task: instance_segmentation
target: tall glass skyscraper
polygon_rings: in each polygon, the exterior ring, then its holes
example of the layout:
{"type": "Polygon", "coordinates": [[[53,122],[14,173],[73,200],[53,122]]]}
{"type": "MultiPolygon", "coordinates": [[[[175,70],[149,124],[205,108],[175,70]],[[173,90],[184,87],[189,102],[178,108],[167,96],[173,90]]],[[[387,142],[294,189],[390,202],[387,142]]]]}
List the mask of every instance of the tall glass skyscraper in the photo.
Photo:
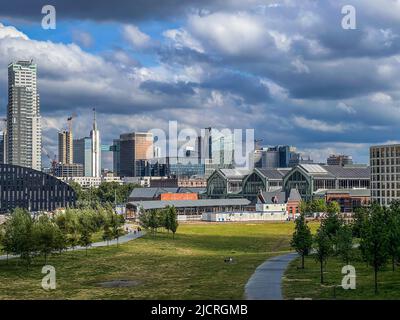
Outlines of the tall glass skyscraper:
{"type": "Polygon", "coordinates": [[[41,170],[41,127],[40,104],[39,95],[37,91],[37,65],[30,61],[20,61],[12,63],[8,66],[8,103],[7,124],[8,140],[7,161],[9,164],[32,168],[36,170],[41,170]]]}

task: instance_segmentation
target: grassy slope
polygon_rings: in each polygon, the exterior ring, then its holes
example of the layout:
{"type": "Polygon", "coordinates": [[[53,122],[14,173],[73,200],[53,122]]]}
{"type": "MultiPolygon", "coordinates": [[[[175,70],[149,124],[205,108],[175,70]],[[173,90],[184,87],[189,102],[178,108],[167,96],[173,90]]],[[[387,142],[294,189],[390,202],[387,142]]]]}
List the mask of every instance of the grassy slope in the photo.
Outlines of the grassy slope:
{"type": "Polygon", "coordinates": [[[15,266],[18,260],[10,261],[8,267],[5,261],[0,261],[0,299],[207,299],[242,299],[244,291],[244,286],[256,267],[269,257],[290,250],[289,245],[294,223],[267,223],[265,224],[188,224],[180,226],[174,241],[170,235],[160,234],[155,238],[149,235],[144,238],[132,241],[123,245],[89,250],[87,258],[84,251],[70,252],[52,256],[48,263],[56,267],[57,275],[57,290],[49,293],[41,289],[41,269],[44,263],[42,258],[37,258],[28,272],[24,266],[15,266]],[[137,280],[141,282],[138,286],[129,288],[103,288],[98,286],[99,281],[120,280],[137,280]],[[230,256],[236,260],[234,264],[225,264],[223,259],[230,256]]]}
{"type": "MultiPolygon", "coordinates": [[[[326,281],[326,286],[320,286],[320,274],[319,265],[313,257],[307,257],[305,265],[305,270],[298,270],[297,268],[300,264],[300,260],[298,259],[291,263],[285,275],[285,280],[283,286],[284,297],[287,299],[304,298],[321,299],[332,299],[334,298],[332,284],[340,285],[343,278],[341,271],[342,267],[346,264],[337,258],[330,258],[325,268],[324,277],[326,281]]],[[[341,288],[336,288],[336,299],[400,299],[400,271],[398,268],[393,274],[390,264],[378,274],[379,288],[379,293],[376,297],[374,293],[374,280],[373,269],[369,267],[362,261],[358,250],[355,250],[355,258],[349,263],[356,268],[356,290],[345,290],[341,288]]]]}

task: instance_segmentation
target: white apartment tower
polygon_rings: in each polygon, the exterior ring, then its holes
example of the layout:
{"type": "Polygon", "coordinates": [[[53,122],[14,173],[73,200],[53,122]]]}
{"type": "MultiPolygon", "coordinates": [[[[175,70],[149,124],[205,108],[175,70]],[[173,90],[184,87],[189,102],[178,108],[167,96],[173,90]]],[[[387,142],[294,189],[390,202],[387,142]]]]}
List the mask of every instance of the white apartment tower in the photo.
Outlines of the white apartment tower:
{"type": "Polygon", "coordinates": [[[7,125],[7,150],[7,161],[9,164],[32,168],[36,170],[41,170],[41,127],[40,104],[39,95],[37,89],[37,65],[30,61],[20,61],[12,63],[8,66],[8,102],[7,125]]]}
{"type": "Polygon", "coordinates": [[[100,134],[98,129],[97,128],[96,113],[95,109],[93,109],[94,115],[93,123],[93,127],[90,133],[91,143],[91,172],[93,177],[101,177],[101,159],[100,138],[100,134]]]}

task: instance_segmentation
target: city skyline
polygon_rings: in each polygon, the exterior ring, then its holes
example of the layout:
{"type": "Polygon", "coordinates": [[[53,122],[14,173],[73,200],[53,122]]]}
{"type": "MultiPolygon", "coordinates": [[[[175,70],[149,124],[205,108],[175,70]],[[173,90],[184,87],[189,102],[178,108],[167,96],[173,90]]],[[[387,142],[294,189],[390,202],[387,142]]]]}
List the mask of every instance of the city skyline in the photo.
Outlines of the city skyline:
{"type": "MultiPolygon", "coordinates": [[[[75,9],[65,4],[59,7],[56,30],[42,30],[40,13],[33,0],[26,10],[15,12],[18,1],[4,6],[0,23],[0,69],[4,69],[9,62],[21,59],[34,59],[39,66],[39,85],[41,93],[44,144],[55,154],[57,149],[56,134],[65,124],[67,117],[75,111],[79,116],[74,125],[75,137],[85,137],[92,106],[98,110],[98,123],[102,131],[102,141],[108,145],[123,132],[142,132],[154,127],[166,128],[168,120],[176,120],[184,127],[255,128],[257,138],[263,138],[266,145],[294,145],[317,161],[321,161],[333,153],[353,154],[355,162],[368,163],[368,149],[370,145],[395,142],[400,133],[396,125],[399,118],[397,105],[398,69],[397,54],[400,40],[397,35],[400,28],[393,10],[378,9],[372,1],[356,1],[356,7],[361,16],[356,30],[342,30],[341,25],[341,1],[326,4],[321,1],[298,3],[287,1],[274,5],[267,1],[253,1],[245,5],[230,1],[222,5],[212,2],[174,4],[167,11],[165,3],[140,7],[137,2],[124,6],[125,10],[110,10],[104,2],[95,7],[75,9]],[[219,28],[220,33],[209,32],[210,28],[219,28]]],[[[0,114],[5,114],[6,98],[6,72],[0,72],[0,114]]],[[[108,153],[103,160],[105,167],[112,168],[112,156],[108,153]]]]}

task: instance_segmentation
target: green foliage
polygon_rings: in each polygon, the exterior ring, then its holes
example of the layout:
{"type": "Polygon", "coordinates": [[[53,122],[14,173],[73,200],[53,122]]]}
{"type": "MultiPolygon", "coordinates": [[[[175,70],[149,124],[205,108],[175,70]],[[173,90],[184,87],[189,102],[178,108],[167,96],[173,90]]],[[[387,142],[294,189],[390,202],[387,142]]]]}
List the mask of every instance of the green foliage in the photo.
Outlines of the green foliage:
{"type": "Polygon", "coordinates": [[[295,220],[295,230],[291,242],[291,247],[295,249],[297,253],[301,254],[302,260],[302,269],[304,269],[304,257],[309,254],[310,250],[312,246],[312,236],[311,231],[309,227],[306,222],[304,214],[302,214],[295,220]]]}
{"type": "Polygon", "coordinates": [[[168,206],[167,208],[159,210],[140,210],[139,219],[140,226],[146,229],[151,231],[151,233],[155,236],[157,229],[163,227],[169,232],[170,230],[173,234],[173,239],[177,230],[179,225],[178,220],[176,209],[175,207],[168,206]]]}
{"type": "Polygon", "coordinates": [[[327,213],[324,219],[322,220],[321,225],[325,232],[329,237],[332,242],[336,236],[337,232],[339,231],[343,224],[343,220],[339,217],[340,207],[338,203],[333,201],[334,202],[330,202],[327,206],[327,213]]]}
{"type": "Polygon", "coordinates": [[[336,250],[336,254],[348,265],[351,258],[352,258],[353,246],[353,237],[352,230],[351,226],[347,225],[342,225],[336,234],[335,240],[336,250]]]}
{"type": "Polygon", "coordinates": [[[385,216],[387,212],[386,209],[375,204],[368,208],[368,213],[361,229],[361,236],[360,247],[363,259],[371,266],[374,268],[375,292],[378,293],[378,272],[387,262],[389,254],[388,248],[389,242],[386,220],[385,216]]]}
{"type": "Polygon", "coordinates": [[[388,253],[392,261],[392,271],[394,271],[396,262],[400,261],[400,203],[396,201],[391,203],[390,208],[386,214],[386,220],[388,236],[388,253]]]}
{"type": "Polygon", "coordinates": [[[45,262],[47,265],[47,258],[50,253],[54,250],[59,248],[60,243],[57,242],[61,239],[56,237],[58,237],[58,227],[48,216],[43,214],[44,215],[40,215],[33,225],[33,236],[34,250],[39,253],[45,257],[45,262]]]}
{"type": "Polygon", "coordinates": [[[32,258],[32,254],[34,250],[33,229],[33,220],[29,213],[26,210],[17,208],[12,212],[10,219],[6,221],[5,226],[5,235],[4,239],[7,239],[6,245],[9,251],[8,252],[16,255],[20,255],[21,259],[29,266],[32,258]]]}
{"type": "Polygon", "coordinates": [[[70,185],[74,190],[77,194],[78,206],[80,208],[88,207],[89,206],[93,208],[100,204],[112,203],[113,204],[117,203],[122,203],[126,202],[129,195],[134,188],[140,187],[139,185],[130,183],[121,185],[117,182],[102,182],[98,188],[93,188],[83,189],[79,184],[75,182],[71,182],[70,185]]]}
{"type": "Polygon", "coordinates": [[[324,228],[320,227],[314,237],[314,242],[315,258],[320,264],[320,281],[322,285],[324,283],[323,272],[323,266],[326,261],[333,251],[332,246],[332,242],[328,234],[324,228]]]}

